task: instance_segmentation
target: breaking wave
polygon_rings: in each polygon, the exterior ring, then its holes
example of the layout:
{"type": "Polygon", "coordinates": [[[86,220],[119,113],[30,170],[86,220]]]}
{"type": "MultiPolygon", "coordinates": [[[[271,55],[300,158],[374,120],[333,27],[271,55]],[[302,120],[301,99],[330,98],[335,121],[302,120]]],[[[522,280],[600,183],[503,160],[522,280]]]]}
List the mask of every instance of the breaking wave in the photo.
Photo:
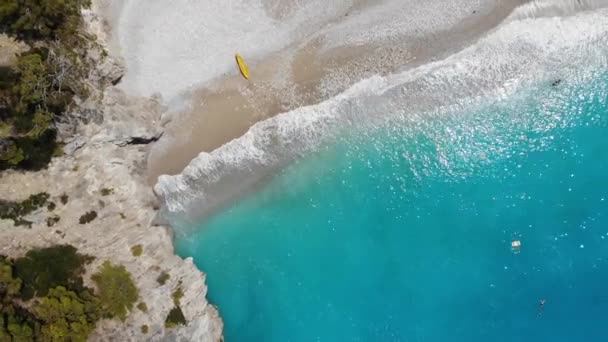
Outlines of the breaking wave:
{"type": "Polygon", "coordinates": [[[296,109],[255,124],[245,135],[226,144],[210,153],[201,153],[177,176],[160,176],[154,190],[163,200],[169,213],[185,213],[196,216],[207,214],[241,193],[299,156],[335,139],[344,131],[365,130],[385,125],[410,125],[421,117],[439,115],[465,107],[470,108],[484,103],[508,98],[521,89],[533,87],[549,87],[558,80],[565,87],[574,87],[592,76],[595,69],[608,66],[608,10],[601,7],[608,6],[608,1],[535,1],[519,7],[495,29],[473,45],[444,59],[387,76],[376,76],[360,81],[344,92],[319,104],[296,109]]]}

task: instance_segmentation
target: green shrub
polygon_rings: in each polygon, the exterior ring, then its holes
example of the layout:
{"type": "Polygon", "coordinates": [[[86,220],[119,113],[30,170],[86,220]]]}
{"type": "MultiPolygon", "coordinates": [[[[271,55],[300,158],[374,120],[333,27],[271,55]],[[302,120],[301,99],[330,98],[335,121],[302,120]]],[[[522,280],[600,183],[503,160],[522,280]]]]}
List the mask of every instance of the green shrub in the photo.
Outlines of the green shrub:
{"type": "Polygon", "coordinates": [[[141,327],[141,331],[143,334],[147,334],[149,330],[149,327],[146,325],[142,325],[141,327]]]}
{"type": "Polygon", "coordinates": [[[52,158],[56,143],[55,141],[57,132],[54,128],[44,127],[49,122],[45,123],[46,118],[41,120],[41,124],[34,123],[30,126],[31,128],[30,133],[37,135],[27,135],[14,138],[15,143],[22,151],[24,159],[15,165],[22,169],[38,171],[45,168],[51,160],[52,158]]]}
{"type": "MultiPolygon", "coordinates": [[[[42,291],[34,292],[38,297],[30,300],[25,292],[32,283],[30,274],[26,274],[25,279],[20,277],[23,259],[35,260],[33,267],[28,263],[26,270],[41,269],[44,265],[39,262],[46,257],[52,259],[45,263],[56,268],[36,274],[42,278],[48,279],[49,274],[57,279],[62,278],[53,272],[61,268],[53,263],[66,264],[63,260],[58,260],[56,254],[67,254],[72,259],[79,254],[66,246],[56,246],[45,249],[30,250],[25,257],[12,262],[4,257],[0,256],[0,341],[86,341],[103,313],[103,309],[98,298],[91,294],[87,289],[73,290],[67,289],[74,282],[71,278],[63,284],[48,289],[45,296],[41,296],[42,291]]],[[[40,279],[35,279],[34,284],[40,284],[40,279]]],[[[82,279],[78,277],[77,283],[82,283],[82,279]]],[[[58,273],[66,273],[64,269],[58,273]]],[[[73,273],[82,273],[80,270],[73,273]]]]}
{"type": "Polygon", "coordinates": [[[188,323],[187,322],[180,307],[179,306],[175,306],[169,313],[165,321],[165,327],[169,329],[177,326],[178,325],[185,325],[188,323]]]}
{"type": "Polygon", "coordinates": [[[12,139],[0,139],[0,170],[5,169],[16,166],[20,163],[25,159],[24,152],[12,139]]]}
{"type": "Polygon", "coordinates": [[[6,299],[0,309],[0,341],[86,341],[89,335],[94,329],[96,323],[100,317],[99,312],[100,308],[96,298],[85,291],[80,295],[63,287],[58,287],[50,290],[47,296],[25,304],[11,298],[6,299]]]}
{"type": "Polygon", "coordinates": [[[69,245],[59,245],[47,248],[29,250],[24,257],[16,259],[14,263],[15,275],[23,281],[23,287],[21,291],[21,297],[25,300],[31,299],[35,296],[45,296],[49,289],[59,286],[64,286],[71,290],[79,292],[85,290],[81,276],[84,272],[84,265],[92,261],[92,257],[77,253],[77,249],[69,245]]]}
{"type": "MultiPolygon", "coordinates": [[[[0,139],[5,138],[11,136],[11,133],[12,127],[9,125],[0,121],[0,139]]],[[[3,108],[1,101],[0,104],[0,117],[2,113],[1,112],[2,106],[3,108]]],[[[2,100],[0,96],[0,101],[2,100]]]]}
{"type": "Polygon", "coordinates": [[[49,202],[47,206],[47,210],[50,211],[54,211],[55,207],[56,209],[56,204],[53,202],[49,202]]]}
{"type": "MultiPolygon", "coordinates": [[[[6,329],[0,334],[0,336],[11,336],[12,341],[33,341],[35,336],[34,328],[38,326],[36,321],[22,309],[21,309],[16,312],[10,312],[4,315],[2,320],[6,322],[6,329]]],[[[0,328],[4,328],[2,325],[0,328]]]]}
{"type": "Polygon", "coordinates": [[[32,49],[32,51],[19,56],[14,71],[15,78],[12,87],[4,92],[3,100],[6,104],[7,108],[8,123],[12,124],[14,133],[4,142],[4,148],[0,149],[0,169],[11,167],[18,167],[28,169],[39,170],[46,166],[52,157],[56,146],[55,140],[56,132],[52,122],[54,113],[50,112],[45,104],[48,94],[53,92],[53,87],[48,74],[46,59],[46,52],[40,49],[32,49]]]}
{"type": "Polygon", "coordinates": [[[97,216],[97,212],[95,211],[89,211],[81,216],[79,219],[79,223],[81,224],[85,224],[89,223],[94,220],[97,216]]]}
{"type": "Polygon", "coordinates": [[[55,39],[69,33],[80,25],[80,8],[90,6],[90,1],[76,0],[23,0],[15,1],[0,1],[0,31],[8,32],[22,39],[29,40],[40,39],[44,38],[49,39],[55,39]]]}
{"type": "Polygon", "coordinates": [[[143,247],[139,244],[134,246],[131,249],[132,255],[136,257],[141,256],[143,252],[143,247]]]}
{"type": "Polygon", "coordinates": [[[181,286],[178,286],[176,290],[173,292],[172,296],[173,302],[174,300],[175,305],[179,305],[180,303],[181,298],[183,298],[184,294],[182,289],[181,286]]]}
{"type": "Polygon", "coordinates": [[[21,220],[21,218],[44,206],[47,202],[48,198],[50,197],[48,193],[43,192],[36,194],[30,195],[27,199],[21,202],[16,202],[0,200],[0,219],[10,219],[14,221],[17,226],[19,222],[28,222],[21,220]]]}
{"type": "Polygon", "coordinates": [[[89,73],[89,67],[86,52],[91,46],[90,39],[81,28],[83,23],[81,15],[81,8],[90,6],[90,0],[0,0],[0,32],[5,33],[14,38],[25,41],[29,46],[29,50],[18,56],[15,64],[11,68],[4,67],[0,68],[0,169],[15,168],[31,170],[39,170],[47,166],[52,157],[62,155],[61,146],[56,143],[56,130],[54,122],[56,117],[65,113],[72,104],[75,95],[85,99],[88,95],[87,86],[85,80],[89,73]]]}
{"type": "Polygon", "coordinates": [[[32,226],[33,222],[18,218],[15,222],[14,220],[14,226],[26,226],[27,228],[31,228],[32,226]]]}
{"type": "Polygon", "coordinates": [[[9,260],[2,256],[0,256],[0,308],[2,307],[1,303],[6,301],[9,297],[13,297],[18,295],[21,289],[22,285],[22,280],[14,276],[13,271],[13,264],[9,260]]]}
{"type": "Polygon", "coordinates": [[[104,310],[105,315],[109,317],[117,317],[124,321],[128,313],[133,307],[138,298],[138,290],[133,281],[129,272],[122,265],[116,266],[106,260],[98,272],[91,277],[98,287],[98,295],[101,304],[104,310]]]}
{"type": "Polygon", "coordinates": [[[114,191],[114,189],[112,188],[104,188],[100,190],[102,196],[106,196],[111,195],[114,191]]]}
{"type": "Polygon", "coordinates": [[[64,144],[57,143],[53,150],[52,157],[59,157],[63,155],[64,154],[63,149],[64,144]]]}
{"type": "MultiPolygon", "coordinates": [[[[30,113],[33,114],[33,110],[43,102],[50,87],[50,82],[47,76],[47,67],[45,61],[45,56],[37,51],[33,51],[20,55],[17,59],[16,71],[19,76],[19,80],[15,85],[13,90],[18,100],[16,108],[18,115],[24,116],[30,113]]],[[[25,131],[27,129],[22,127],[21,130],[25,131]]]]}
{"type": "Polygon", "coordinates": [[[66,205],[68,202],[69,196],[65,193],[60,196],[60,202],[64,205],[66,205]]]}
{"type": "Polygon", "coordinates": [[[33,310],[37,319],[43,322],[40,331],[43,340],[54,341],[86,341],[87,337],[94,329],[95,323],[100,317],[100,309],[97,299],[87,293],[83,299],[74,292],[70,291],[60,286],[54,289],[50,289],[48,296],[42,299],[38,304],[34,306],[33,310]]]}
{"type": "Polygon", "coordinates": [[[137,306],[137,307],[140,311],[144,312],[144,313],[148,311],[148,309],[146,303],[142,302],[140,302],[137,306]]]}
{"type": "Polygon", "coordinates": [[[56,215],[55,216],[49,217],[47,218],[46,222],[48,227],[51,227],[58,223],[60,221],[60,217],[56,215]]]}
{"type": "Polygon", "coordinates": [[[170,275],[168,273],[163,271],[157,278],[157,282],[162,286],[163,284],[164,286],[166,282],[170,277],[170,275]]]}

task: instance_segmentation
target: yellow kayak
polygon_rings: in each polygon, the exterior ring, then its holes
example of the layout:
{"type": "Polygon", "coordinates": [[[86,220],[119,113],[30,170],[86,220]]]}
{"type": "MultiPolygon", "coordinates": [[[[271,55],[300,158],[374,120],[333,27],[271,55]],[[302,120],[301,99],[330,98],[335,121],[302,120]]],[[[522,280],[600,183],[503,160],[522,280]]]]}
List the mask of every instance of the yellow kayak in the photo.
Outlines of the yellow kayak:
{"type": "Polygon", "coordinates": [[[243,77],[248,80],[250,76],[248,68],[244,60],[241,55],[237,54],[235,56],[237,64],[243,77]]]}

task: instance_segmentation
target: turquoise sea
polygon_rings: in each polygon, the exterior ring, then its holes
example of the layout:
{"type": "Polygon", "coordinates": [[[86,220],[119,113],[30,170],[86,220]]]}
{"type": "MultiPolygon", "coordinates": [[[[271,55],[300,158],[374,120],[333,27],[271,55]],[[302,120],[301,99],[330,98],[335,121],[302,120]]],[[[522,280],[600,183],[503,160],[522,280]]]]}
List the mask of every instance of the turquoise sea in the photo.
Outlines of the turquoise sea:
{"type": "Polygon", "coordinates": [[[545,341],[608,341],[608,104],[608,76],[600,71],[583,81],[542,82],[505,99],[487,99],[484,104],[439,115],[420,116],[415,120],[400,120],[345,133],[337,140],[298,160],[251,193],[220,212],[192,225],[177,227],[189,233],[175,241],[179,255],[192,258],[207,275],[210,301],[215,304],[224,320],[226,341],[545,341]],[[521,242],[520,252],[515,254],[510,245],[515,239],[521,242]]]}

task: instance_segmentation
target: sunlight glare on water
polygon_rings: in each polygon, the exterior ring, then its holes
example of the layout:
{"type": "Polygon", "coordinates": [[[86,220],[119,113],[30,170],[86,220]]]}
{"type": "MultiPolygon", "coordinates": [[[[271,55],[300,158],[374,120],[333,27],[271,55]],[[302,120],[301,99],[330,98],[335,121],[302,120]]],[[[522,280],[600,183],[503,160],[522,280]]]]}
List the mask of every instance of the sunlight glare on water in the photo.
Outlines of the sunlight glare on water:
{"type": "Polygon", "coordinates": [[[608,280],[608,133],[607,76],[600,73],[583,85],[547,84],[474,109],[408,122],[391,122],[383,127],[352,133],[289,166],[260,189],[230,207],[184,231],[194,232],[176,240],[178,253],[184,257],[192,256],[197,265],[208,274],[209,300],[217,305],[225,323],[226,341],[604,341],[604,324],[608,319],[608,297],[604,288],[608,280]],[[511,248],[512,241],[521,241],[520,253],[514,254],[511,248]]]}

